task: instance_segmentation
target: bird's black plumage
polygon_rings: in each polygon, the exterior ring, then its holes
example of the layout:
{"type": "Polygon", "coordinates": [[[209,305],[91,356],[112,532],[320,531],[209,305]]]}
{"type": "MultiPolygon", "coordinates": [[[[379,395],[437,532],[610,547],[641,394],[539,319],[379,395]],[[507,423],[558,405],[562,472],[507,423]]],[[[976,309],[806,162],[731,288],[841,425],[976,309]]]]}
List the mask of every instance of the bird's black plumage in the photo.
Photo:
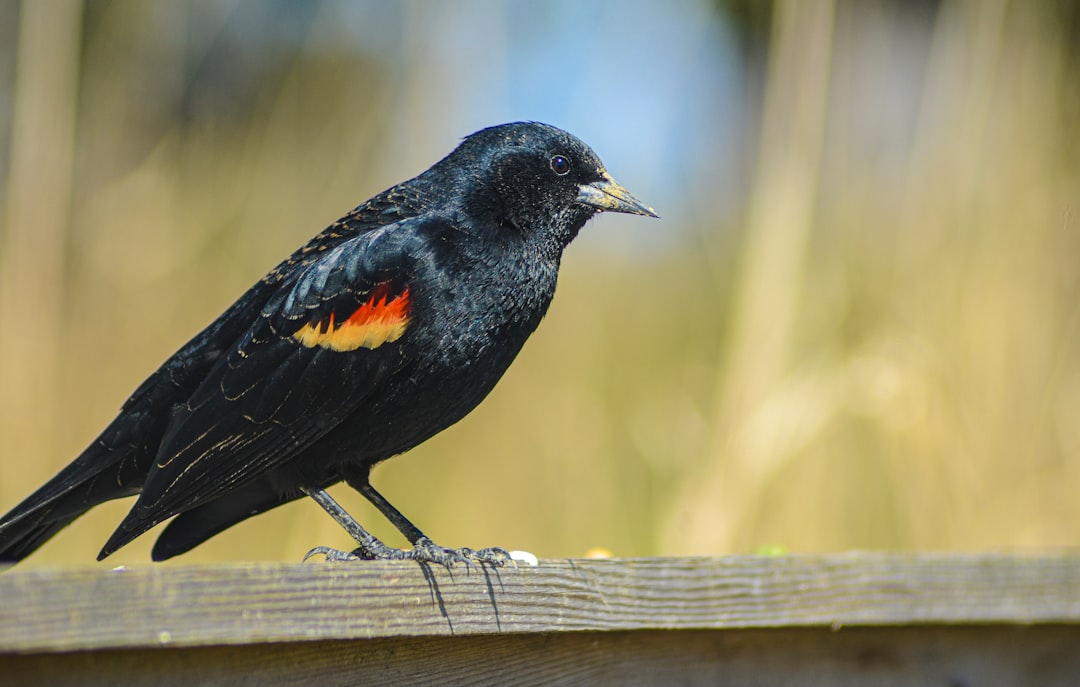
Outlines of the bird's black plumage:
{"type": "MultiPolygon", "coordinates": [[[[20,560],[89,508],[109,499],[136,494],[140,497],[99,554],[102,559],[160,522],[173,517],[152,550],[156,561],[182,553],[241,520],[343,480],[362,492],[420,549],[423,535],[370,486],[367,475],[374,464],[411,448],[462,418],[488,394],[542,318],[553,296],[562,252],[589,218],[601,210],[655,215],[611,179],[594,153],[578,139],[559,129],[539,123],[516,123],[479,130],[429,170],[368,200],[313,238],[252,287],[222,315],[175,353],[134,392],[113,421],[77,459],[0,520],[0,560],[20,560]]],[[[374,557],[386,553],[368,546],[364,552],[374,557]]]]}

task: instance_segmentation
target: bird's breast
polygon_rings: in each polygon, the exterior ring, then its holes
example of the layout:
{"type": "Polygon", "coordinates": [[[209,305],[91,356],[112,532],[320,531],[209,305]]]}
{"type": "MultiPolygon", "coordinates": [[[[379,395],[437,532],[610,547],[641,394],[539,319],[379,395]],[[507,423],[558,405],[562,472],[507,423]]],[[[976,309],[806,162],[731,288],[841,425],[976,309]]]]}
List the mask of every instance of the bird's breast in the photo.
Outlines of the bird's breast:
{"type": "Polygon", "coordinates": [[[488,358],[499,360],[508,356],[512,359],[542,319],[552,299],[556,287],[557,265],[548,268],[534,261],[508,259],[496,265],[482,263],[472,269],[440,274],[421,289],[414,315],[420,337],[432,350],[445,352],[445,363],[452,366],[471,366],[488,358]]]}

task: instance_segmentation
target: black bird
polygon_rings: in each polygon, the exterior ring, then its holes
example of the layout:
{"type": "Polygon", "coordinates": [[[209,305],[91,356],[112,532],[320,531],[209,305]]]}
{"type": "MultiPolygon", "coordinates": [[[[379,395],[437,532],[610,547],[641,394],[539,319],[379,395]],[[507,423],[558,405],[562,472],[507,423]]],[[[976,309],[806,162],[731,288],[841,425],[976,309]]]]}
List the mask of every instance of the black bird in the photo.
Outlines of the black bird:
{"type": "Polygon", "coordinates": [[[98,555],[102,559],[166,519],[174,518],[157,539],[151,556],[158,561],[183,553],[236,523],[308,493],[361,543],[355,555],[366,558],[407,558],[448,564],[468,556],[495,561],[506,558],[502,549],[453,551],[436,546],[371,486],[368,475],[374,464],[414,447],[464,417],[490,392],[545,314],[554,293],[562,253],[588,219],[601,210],[657,216],[612,179],[594,152],[572,134],[542,123],[515,123],[486,128],[467,137],[453,152],[425,172],[366,201],[320,233],[266,275],[139,386],[99,437],[69,465],[0,520],[0,561],[20,561],[88,509],[107,500],[138,494],[139,498],[98,555]],[[368,534],[323,491],[343,480],[370,500],[414,546],[409,552],[391,548],[368,534]]]}

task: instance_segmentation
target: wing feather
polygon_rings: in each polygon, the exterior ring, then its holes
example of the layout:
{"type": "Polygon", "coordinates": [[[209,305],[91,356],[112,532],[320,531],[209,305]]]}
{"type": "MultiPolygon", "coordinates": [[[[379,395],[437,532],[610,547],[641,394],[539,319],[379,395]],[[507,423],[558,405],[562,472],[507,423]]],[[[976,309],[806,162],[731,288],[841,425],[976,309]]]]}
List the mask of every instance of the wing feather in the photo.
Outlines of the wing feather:
{"type": "Polygon", "coordinates": [[[186,403],[176,409],[138,501],[102,551],[105,556],[164,519],[213,499],[283,464],[337,426],[381,388],[404,364],[395,343],[407,332],[411,316],[409,299],[410,261],[407,246],[416,218],[360,235],[335,247],[292,278],[283,280],[247,330],[217,362],[186,403]]]}

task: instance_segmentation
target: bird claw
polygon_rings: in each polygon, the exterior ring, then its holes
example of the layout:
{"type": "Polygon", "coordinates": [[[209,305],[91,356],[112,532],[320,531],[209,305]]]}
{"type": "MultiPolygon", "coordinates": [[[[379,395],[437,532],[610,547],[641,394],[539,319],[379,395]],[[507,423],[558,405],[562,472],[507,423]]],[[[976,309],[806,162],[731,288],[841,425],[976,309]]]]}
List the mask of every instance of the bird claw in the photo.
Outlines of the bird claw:
{"type": "Polygon", "coordinates": [[[466,565],[479,564],[488,564],[499,568],[511,560],[509,553],[500,547],[491,547],[476,551],[467,547],[455,549],[441,547],[425,537],[418,540],[411,551],[393,550],[400,552],[404,558],[420,562],[435,563],[450,568],[459,562],[466,565]]]}
{"type": "Polygon", "coordinates": [[[505,549],[501,547],[489,547],[475,552],[472,554],[473,559],[481,563],[487,563],[497,567],[500,567],[514,560],[510,553],[505,549]]]}
{"type": "Polygon", "coordinates": [[[344,551],[325,546],[319,546],[311,549],[303,557],[302,562],[306,562],[314,556],[322,555],[327,562],[332,562],[353,561],[362,559],[354,552],[344,551]]]}
{"type": "Polygon", "coordinates": [[[476,551],[466,547],[455,549],[441,547],[425,537],[417,540],[412,550],[403,550],[387,546],[380,542],[378,546],[360,547],[352,551],[344,551],[325,546],[318,546],[307,552],[303,559],[304,563],[313,556],[322,555],[327,562],[349,562],[361,560],[412,560],[423,563],[432,563],[451,568],[458,563],[469,565],[476,563],[500,567],[513,560],[509,552],[500,547],[491,547],[476,551]]]}

